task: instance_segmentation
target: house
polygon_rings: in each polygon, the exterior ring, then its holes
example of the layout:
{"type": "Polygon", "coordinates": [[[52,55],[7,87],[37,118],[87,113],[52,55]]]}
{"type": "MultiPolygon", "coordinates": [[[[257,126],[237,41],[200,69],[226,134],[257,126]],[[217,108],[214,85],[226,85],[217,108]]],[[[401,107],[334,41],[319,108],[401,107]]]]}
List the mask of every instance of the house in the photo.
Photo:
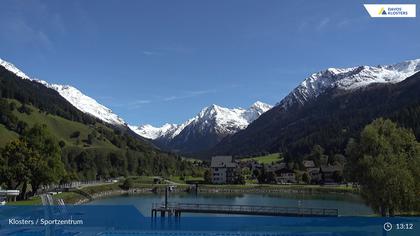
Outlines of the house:
{"type": "Polygon", "coordinates": [[[250,161],[246,161],[246,163],[245,167],[242,167],[241,165],[241,170],[243,170],[247,168],[250,170],[252,179],[253,178],[256,178],[259,172],[263,167],[263,165],[254,160],[248,160],[250,161]]]}
{"type": "Polygon", "coordinates": [[[307,168],[306,171],[308,174],[310,178],[310,182],[313,184],[317,184],[321,182],[322,177],[321,175],[320,168],[315,168],[315,167],[313,168],[307,168]]]}
{"type": "Polygon", "coordinates": [[[325,183],[334,183],[341,182],[339,179],[341,178],[342,168],[341,166],[337,165],[331,166],[333,165],[321,165],[320,172],[322,177],[322,181],[325,183]]]}
{"type": "Polygon", "coordinates": [[[307,174],[308,174],[311,183],[316,184],[320,182],[321,182],[321,175],[320,168],[316,167],[316,166],[313,160],[304,160],[302,163],[307,174]]]}
{"type": "Polygon", "coordinates": [[[214,156],[211,160],[211,169],[212,183],[217,184],[231,184],[236,182],[237,180],[239,175],[239,171],[238,164],[232,160],[232,156],[214,156]]]}
{"type": "Polygon", "coordinates": [[[283,163],[277,163],[273,165],[272,164],[269,168],[269,170],[275,171],[274,172],[276,176],[275,179],[278,184],[296,183],[296,177],[294,171],[288,168],[286,163],[282,162],[283,163]]]}
{"type": "Polygon", "coordinates": [[[254,160],[250,163],[250,167],[251,171],[258,170],[259,170],[263,167],[262,164],[261,164],[258,162],[254,160]]]}
{"type": "Polygon", "coordinates": [[[266,172],[276,172],[283,169],[287,169],[286,163],[282,162],[283,163],[279,163],[267,165],[265,167],[266,172]]]}
{"type": "Polygon", "coordinates": [[[281,184],[294,183],[298,182],[296,181],[296,177],[294,171],[287,168],[284,168],[276,171],[276,175],[275,180],[276,178],[276,183],[281,184]]]}
{"type": "Polygon", "coordinates": [[[315,168],[315,164],[314,161],[310,160],[304,160],[303,163],[304,168],[307,169],[311,168],[315,168]]]}

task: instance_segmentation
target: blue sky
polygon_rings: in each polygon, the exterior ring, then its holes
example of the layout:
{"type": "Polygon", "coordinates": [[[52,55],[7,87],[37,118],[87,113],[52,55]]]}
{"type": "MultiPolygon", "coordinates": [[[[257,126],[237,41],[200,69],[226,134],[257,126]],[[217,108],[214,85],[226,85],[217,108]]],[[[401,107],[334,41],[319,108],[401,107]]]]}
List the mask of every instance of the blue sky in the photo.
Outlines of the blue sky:
{"type": "Polygon", "coordinates": [[[329,67],[346,67],[367,64],[372,65],[393,63],[408,59],[420,58],[420,19],[371,19],[361,4],[375,1],[324,1],[230,0],[218,1],[182,0],[82,1],[15,1],[7,0],[2,2],[0,17],[0,57],[13,63],[29,75],[54,83],[70,84],[110,108],[131,124],[148,123],[161,126],[164,122],[179,123],[193,116],[204,107],[214,103],[229,107],[247,107],[257,100],[275,104],[300,82],[310,74],[329,67]]]}

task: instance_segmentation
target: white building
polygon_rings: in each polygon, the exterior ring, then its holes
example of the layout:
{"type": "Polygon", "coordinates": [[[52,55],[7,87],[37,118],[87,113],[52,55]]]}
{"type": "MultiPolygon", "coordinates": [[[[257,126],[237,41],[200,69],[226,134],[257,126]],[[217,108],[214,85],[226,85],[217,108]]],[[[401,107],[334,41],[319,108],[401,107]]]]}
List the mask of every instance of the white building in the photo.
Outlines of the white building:
{"type": "Polygon", "coordinates": [[[276,176],[275,178],[277,183],[281,184],[296,183],[296,178],[295,174],[293,170],[290,170],[286,168],[285,168],[276,172],[276,176]]]}
{"type": "Polygon", "coordinates": [[[0,201],[5,204],[6,200],[9,201],[16,201],[16,199],[19,195],[20,194],[20,190],[4,190],[0,188],[0,201]]]}
{"type": "Polygon", "coordinates": [[[214,156],[211,161],[211,165],[212,183],[217,184],[227,184],[234,183],[237,179],[238,175],[237,170],[238,172],[238,167],[237,163],[233,162],[232,157],[233,156],[214,156]]]}

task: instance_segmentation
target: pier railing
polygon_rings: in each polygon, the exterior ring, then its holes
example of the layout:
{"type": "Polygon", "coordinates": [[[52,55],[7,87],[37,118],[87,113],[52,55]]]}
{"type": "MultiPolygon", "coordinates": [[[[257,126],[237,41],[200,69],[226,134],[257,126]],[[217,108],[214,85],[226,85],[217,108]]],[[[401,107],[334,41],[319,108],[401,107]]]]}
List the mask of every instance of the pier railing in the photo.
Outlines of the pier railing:
{"type": "Polygon", "coordinates": [[[273,206],[249,205],[238,205],[216,204],[205,204],[183,203],[167,203],[166,208],[164,203],[160,203],[152,205],[152,211],[178,212],[201,213],[239,214],[252,215],[261,215],[284,216],[338,216],[338,209],[316,208],[289,207],[273,206]]]}

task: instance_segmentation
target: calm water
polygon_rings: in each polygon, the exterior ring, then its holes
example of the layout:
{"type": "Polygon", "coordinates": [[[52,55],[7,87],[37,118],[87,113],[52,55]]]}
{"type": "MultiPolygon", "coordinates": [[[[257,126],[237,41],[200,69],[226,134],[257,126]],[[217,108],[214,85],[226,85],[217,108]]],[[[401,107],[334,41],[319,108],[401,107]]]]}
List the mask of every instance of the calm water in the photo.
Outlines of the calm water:
{"type": "MultiPolygon", "coordinates": [[[[237,205],[260,205],[279,206],[317,208],[335,208],[339,209],[339,214],[347,216],[360,216],[373,214],[372,210],[364,204],[360,196],[352,194],[251,194],[224,194],[220,193],[206,194],[172,193],[169,196],[169,202],[188,203],[226,204],[237,205]]],[[[152,203],[164,202],[164,195],[160,194],[143,194],[132,196],[120,196],[96,200],[88,203],[94,205],[133,205],[137,207],[143,215],[150,216],[152,203]]],[[[191,214],[191,216],[204,216],[199,214],[191,214]]],[[[213,213],[212,216],[218,216],[213,213]]]]}

